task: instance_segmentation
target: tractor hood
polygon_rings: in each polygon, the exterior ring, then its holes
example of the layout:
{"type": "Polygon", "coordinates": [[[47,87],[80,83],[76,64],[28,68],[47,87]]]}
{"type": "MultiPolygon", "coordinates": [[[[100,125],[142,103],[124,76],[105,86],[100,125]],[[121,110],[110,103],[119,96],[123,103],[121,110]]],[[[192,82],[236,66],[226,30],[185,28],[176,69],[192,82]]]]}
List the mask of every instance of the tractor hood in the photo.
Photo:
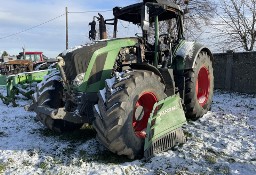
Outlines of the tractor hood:
{"type": "Polygon", "coordinates": [[[120,49],[124,47],[135,46],[138,42],[138,38],[118,38],[120,39],[104,40],[98,41],[94,43],[85,45],[79,46],[75,48],[64,51],[60,56],[64,59],[65,63],[64,70],[67,79],[69,83],[77,87],[78,91],[96,92],[104,87],[104,81],[106,78],[110,78],[112,70],[118,56],[120,49]]]}

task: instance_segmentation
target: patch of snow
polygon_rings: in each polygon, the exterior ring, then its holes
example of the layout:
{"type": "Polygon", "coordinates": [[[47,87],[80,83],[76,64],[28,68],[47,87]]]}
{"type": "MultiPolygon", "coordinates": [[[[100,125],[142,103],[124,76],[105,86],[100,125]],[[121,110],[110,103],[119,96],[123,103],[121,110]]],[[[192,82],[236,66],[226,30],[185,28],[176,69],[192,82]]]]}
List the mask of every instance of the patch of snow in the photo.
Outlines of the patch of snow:
{"type": "Polygon", "coordinates": [[[95,44],[99,42],[90,42],[92,43],[88,43],[84,45],[75,46],[75,47],[68,49],[62,52],[62,56],[64,56],[68,53],[72,52],[76,50],[86,46],[90,46],[95,44]]]}
{"type": "Polygon", "coordinates": [[[115,72],[115,76],[117,80],[118,78],[118,81],[121,81],[129,78],[129,76],[124,76],[126,75],[125,72],[115,72]]]}
{"type": "Polygon", "coordinates": [[[29,88],[29,87],[25,89],[18,87],[16,88],[20,91],[18,92],[25,94],[31,91],[33,91],[34,93],[35,89],[36,88],[29,88]]]}
{"type": "Polygon", "coordinates": [[[37,88],[40,89],[42,88],[40,87],[43,87],[47,82],[55,80],[58,81],[62,80],[61,79],[61,78],[59,74],[59,72],[56,72],[45,76],[43,80],[41,82],[37,84],[37,88]]]}
{"type": "Polygon", "coordinates": [[[110,79],[106,79],[105,82],[106,82],[108,87],[111,88],[112,88],[113,84],[115,83],[116,79],[115,77],[114,77],[110,79]]]}
{"type": "Polygon", "coordinates": [[[53,63],[48,67],[48,69],[52,69],[56,67],[57,63],[57,62],[53,63]]]}
{"type": "Polygon", "coordinates": [[[34,99],[34,101],[37,101],[39,96],[38,88],[36,86],[36,88],[33,94],[32,95],[32,99],[34,99]]]}
{"type": "Polygon", "coordinates": [[[39,94],[39,96],[45,92],[50,90],[54,90],[55,88],[52,86],[51,86],[44,88],[43,91],[40,92],[40,90],[38,96],[39,94]]]}
{"type": "Polygon", "coordinates": [[[106,88],[105,88],[101,90],[100,89],[100,94],[105,104],[106,99],[105,94],[106,96],[106,88]]]}
{"type": "Polygon", "coordinates": [[[131,76],[126,73],[132,72],[128,70],[124,71],[126,72],[115,72],[115,76],[110,79],[106,79],[105,81],[107,86],[108,86],[108,90],[110,91],[111,95],[115,93],[120,90],[120,87],[114,88],[113,89],[113,85],[117,82],[118,79],[119,82],[127,79],[131,76]]]}
{"type": "Polygon", "coordinates": [[[37,65],[35,68],[36,71],[40,70],[40,69],[42,66],[47,64],[45,61],[44,63],[37,65]]]}
{"type": "MultiPolygon", "coordinates": [[[[42,102],[42,105],[46,103],[52,99],[46,99],[46,100],[42,102]]],[[[37,99],[36,98],[36,100],[37,100],[37,99]]]]}
{"type": "Polygon", "coordinates": [[[101,117],[100,112],[98,105],[99,104],[95,104],[94,107],[99,116],[101,117]]]}
{"type": "Polygon", "coordinates": [[[52,76],[45,79],[47,83],[48,82],[55,80],[60,81],[61,80],[61,76],[57,73],[54,75],[52,75],[52,76]]]}
{"type": "Polygon", "coordinates": [[[49,74],[44,76],[44,81],[46,81],[51,77],[57,75],[61,74],[60,73],[59,70],[55,69],[53,70],[52,70],[49,74]]]}
{"type": "MultiPolygon", "coordinates": [[[[48,130],[35,118],[36,113],[24,111],[23,106],[32,101],[26,101],[19,95],[17,101],[21,106],[16,108],[4,105],[0,100],[0,166],[3,167],[0,174],[13,174],[17,175],[30,174],[115,174],[139,175],[144,174],[150,175],[159,174],[211,174],[252,175],[256,174],[256,99],[255,95],[250,95],[234,93],[228,93],[220,91],[215,91],[213,101],[212,110],[210,111],[197,121],[190,121],[183,127],[189,140],[181,147],[158,154],[147,162],[144,159],[132,161],[111,153],[104,148],[101,144],[96,141],[94,131],[89,129],[83,129],[72,134],[66,134],[60,135],[48,130]]],[[[5,88],[0,88],[1,93],[6,94],[5,88]]]]}
{"type": "Polygon", "coordinates": [[[110,79],[106,79],[105,81],[107,85],[109,90],[110,90],[111,94],[115,93],[116,91],[117,90],[112,88],[114,83],[116,82],[116,78],[114,77],[110,79]]]}
{"type": "Polygon", "coordinates": [[[68,53],[72,52],[83,47],[83,45],[78,45],[80,46],[76,46],[72,48],[66,50],[62,52],[62,56],[64,56],[68,53]]]}

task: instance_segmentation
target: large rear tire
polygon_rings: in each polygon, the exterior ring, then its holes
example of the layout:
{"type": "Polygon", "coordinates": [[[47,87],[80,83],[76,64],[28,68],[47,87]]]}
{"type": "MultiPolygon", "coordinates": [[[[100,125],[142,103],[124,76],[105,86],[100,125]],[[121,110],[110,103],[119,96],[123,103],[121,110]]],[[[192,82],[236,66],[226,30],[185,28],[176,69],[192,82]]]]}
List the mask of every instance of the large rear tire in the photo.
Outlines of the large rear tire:
{"type": "MultiPolygon", "coordinates": [[[[39,96],[35,98],[34,99],[38,106],[43,106],[52,108],[56,109],[64,106],[64,102],[62,101],[63,91],[63,86],[61,82],[60,81],[60,75],[56,74],[57,73],[53,73],[49,75],[48,75],[40,85],[42,85],[43,86],[38,86],[38,90],[39,96]]],[[[60,120],[52,119],[51,117],[44,114],[40,113],[37,112],[37,116],[36,116],[42,124],[46,126],[48,128],[56,132],[62,133],[63,132],[68,132],[76,130],[80,128],[81,128],[82,124],[76,124],[62,120],[60,120]]]]}
{"type": "Polygon", "coordinates": [[[184,101],[185,105],[186,117],[193,120],[196,120],[203,116],[210,109],[212,102],[213,93],[214,85],[214,78],[213,71],[212,62],[209,55],[205,52],[201,52],[198,56],[195,63],[195,68],[191,70],[186,70],[185,73],[185,96],[184,101]]]}
{"type": "Polygon", "coordinates": [[[112,152],[121,155],[125,155],[132,159],[143,155],[143,149],[146,132],[147,123],[154,104],[158,101],[164,99],[166,96],[164,92],[165,87],[161,82],[160,78],[152,72],[148,71],[130,71],[121,75],[121,78],[114,78],[110,80],[106,80],[106,88],[99,93],[99,98],[98,105],[95,105],[95,113],[96,118],[93,125],[97,132],[97,139],[107,148],[112,152]],[[110,83],[114,81],[114,85],[110,83]]]}

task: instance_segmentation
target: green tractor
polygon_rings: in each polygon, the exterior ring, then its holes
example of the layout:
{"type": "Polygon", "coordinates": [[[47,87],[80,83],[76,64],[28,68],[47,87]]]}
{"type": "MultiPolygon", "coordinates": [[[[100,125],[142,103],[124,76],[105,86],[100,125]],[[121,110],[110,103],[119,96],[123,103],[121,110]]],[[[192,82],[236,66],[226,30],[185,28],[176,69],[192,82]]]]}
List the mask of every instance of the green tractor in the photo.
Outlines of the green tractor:
{"type": "MultiPolygon", "coordinates": [[[[196,120],[201,117],[210,109],[213,93],[213,70],[212,66],[213,56],[209,49],[200,44],[186,41],[183,32],[183,12],[179,6],[166,0],[143,1],[123,8],[117,7],[113,9],[114,18],[112,23],[100,16],[100,32],[101,39],[89,45],[85,45],[65,51],[59,55],[58,70],[53,71],[45,77],[44,81],[39,84],[36,92],[33,96],[34,102],[29,108],[37,113],[37,118],[47,127],[53,131],[62,132],[72,131],[78,129],[85,123],[92,124],[97,133],[97,138],[107,149],[119,155],[125,155],[132,159],[143,155],[148,158],[158,152],[163,151],[180,143],[184,143],[186,139],[181,127],[186,123],[186,119],[196,120]],[[118,20],[127,21],[140,26],[142,30],[141,36],[122,38],[116,38],[118,20]],[[114,39],[106,39],[106,24],[114,24],[114,39]],[[159,24],[165,22],[171,26],[168,32],[160,34],[159,24]],[[154,31],[154,41],[150,43],[150,34],[154,31]]],[[[90,37],[95,39],[95,31],[90,31],[90,37]]],[[[95,25],[95,22],[89,24],[95,25]]]]}

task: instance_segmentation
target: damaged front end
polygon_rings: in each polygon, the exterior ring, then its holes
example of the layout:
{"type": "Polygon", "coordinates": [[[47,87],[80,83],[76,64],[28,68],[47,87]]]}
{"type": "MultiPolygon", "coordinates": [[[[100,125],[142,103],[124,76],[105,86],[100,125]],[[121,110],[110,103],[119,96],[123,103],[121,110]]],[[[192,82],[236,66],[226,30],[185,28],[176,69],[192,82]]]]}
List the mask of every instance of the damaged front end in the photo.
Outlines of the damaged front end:
{"type": "Polygon", "coordinates": [[[57,75],[51,74],[45,79],[44,85],[40,84],[37,89],[38,93],[49,88],[47,84],[50,86],[54,85],[54,88],[60,90],[53,90],[49,91],[50,95],[45,99],[41,96],[45,95],[40,93],[38,99],[33,100],[36,102],[29,108],[41,116],[45,116],[49,117],[53,120],[62,120],[73,123],[87,123],[91,124],[94,119],[93,107],[98,101],[97,93],[105,86],[105,79],[110,78],[112,75],[116,62],[116,60],[120,54],[120,49],[128,47],[134,47],[139,41],[135,38],[124,38],[122,39],[104,40],[85,45],[79,46],[73,49],[66,50],[57,57],[58,61],[58,71],[57,75]],[[54,98],[60,98],[57,105],[54,104],[54,98]],[[51,77],[58,76],[61,80],[56,81],[51,77]],[[48,81],[52,78],[55,82],[48,81]]]}
{"type": "Polygon", "coordinates": [[[27,110],[36,112],[38,114],[49,117],[54,120],[61,120],[77,124],[82,124],[87,123],[91,124],[93,120],[93,112],[92,107],[97,101],[97,97],[96,93],[90,93],[80,92],[76,89],[83,83],[84,76],[77,78],[77,77],[72,81],[68,80],[65,71],[64,66],[65,68],[65,61],[61,56],[57,57],[58,61],[58,70],[49,74],[42,83],[38,84],[36,91],[33,96],[34,103],[27,108],[27,110]],[[62,105],[57,108],[52,107],[51,105],[47,105],[47,99],[46,102],[41,102],[40,97],[46,92],[43,92],[51,89],[55,89],[54,84],[47,88],[41,88],[48,84],[51,84],[51,81],[56,81],[56,80],[60,82],[63,89],[60,93],[61,93],[61,97],[62,105]]]}

